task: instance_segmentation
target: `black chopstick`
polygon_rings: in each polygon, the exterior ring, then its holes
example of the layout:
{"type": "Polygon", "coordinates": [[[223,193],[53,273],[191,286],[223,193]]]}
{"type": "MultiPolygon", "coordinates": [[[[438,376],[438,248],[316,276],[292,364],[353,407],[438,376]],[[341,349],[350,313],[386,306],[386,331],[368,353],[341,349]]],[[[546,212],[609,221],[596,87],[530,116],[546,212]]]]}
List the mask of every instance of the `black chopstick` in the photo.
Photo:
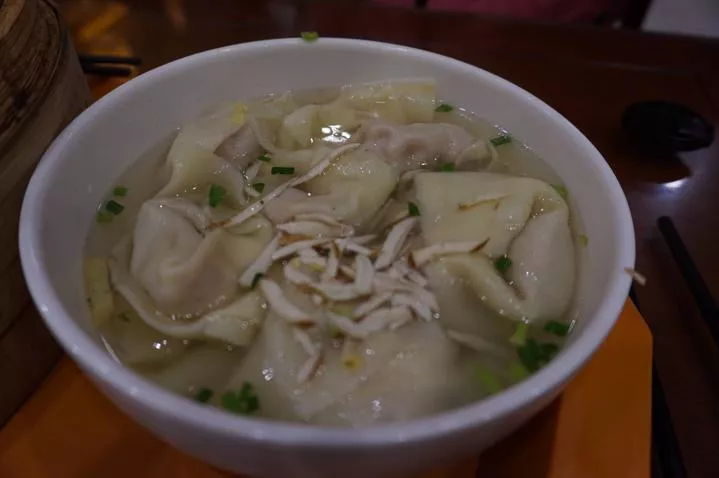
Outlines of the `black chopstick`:
{"type": "MultiPolygon", "coordinates": [[[[681,452],[674,428],[669,407],[666,402],[665,394],[653,359],[652,368],[652,404],[651,415],[652,428],[651,432],[652,436],[651,457],[653,478],[686,478],[686,473],[681,452]]],[[[629,296],[637,310],[641,313],[641,308],[633,284],[630,288],[629,296]]]]}
{"type": "Polygon", "coordinates": [[[675,432],[670,412],[660,380],[654,364],[652,370],[652,458],[660,469],[662,478],[683,478],[687,476],[681,452],[675,432]]]}
{"type": "Polygon", "coordinates": [[[107,66],[87,64],[82,64],[82,68],[84,73],[89,74],[100,76],[113,77],[130,77],[132,74],[132,69],[128,67],[114,66],[107,66]]]}
{"type": "Polygon", "coordinates": [[[672,220],[668,216],[663,216],[658,219],[657,224],[688,287],[693,297],[718,350],[719,348],[719,307],[716,302],[685,246],[672,220]]]}
{"type": "MultiPolygon", "coordinates": [[[[717,348],[719,348],[719,308],[715,300],[691,257],[672,220],[666,216],[661,216],[656,223],[697,305],[717,348]]],[[[652,405],[653,441],[653,454],[660,467],[663,478],[686,478],[686,470],[683,463],[680,449],[674,431],[668,406],[655,367],[653,367],[652,405]]]]}
{"type": "Polygon", "coordinates": [[[105,55],[97,55],[82,54],[78,55],[81,64],[92,64],[94,65],[99,64],[122,65],[138,66],[141,65],[141,58],[129,56],[105,55]]]}
{"type": "Polygon", "coordinates": [[[129,56],[105,55],[98,55],[80,54],[78,57],[84,73],[100,76],[109,77],[128,77],[132,76],[133,68],[139,66],[141,62],[140,58],[129,56]]]}

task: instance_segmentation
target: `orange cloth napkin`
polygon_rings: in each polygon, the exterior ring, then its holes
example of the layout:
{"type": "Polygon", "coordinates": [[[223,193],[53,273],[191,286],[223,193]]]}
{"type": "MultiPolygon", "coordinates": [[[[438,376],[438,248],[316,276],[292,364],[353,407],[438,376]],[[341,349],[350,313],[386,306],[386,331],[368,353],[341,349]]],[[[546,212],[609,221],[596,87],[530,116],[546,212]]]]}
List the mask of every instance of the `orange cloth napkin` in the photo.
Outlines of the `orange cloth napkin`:
{"type": "MultiPolygon", "coordinates": [[[[419,478],[473,478],[477,476],[494,478],[650,478],[651,335],[632,303],[628,302],[621,317],[605,343],[583,371],[575,378],[560,398],[522,429],[478,458],[467,460],[453,467],[428,472],[419,478]]],[[[106,399],[66,356],[42,386],[0,433],[0,478],[125,478],[152,478],[168,476],[175,478],[226,478],[232,476],[187,456],[156,438],[117,409],[106,399]]]]}

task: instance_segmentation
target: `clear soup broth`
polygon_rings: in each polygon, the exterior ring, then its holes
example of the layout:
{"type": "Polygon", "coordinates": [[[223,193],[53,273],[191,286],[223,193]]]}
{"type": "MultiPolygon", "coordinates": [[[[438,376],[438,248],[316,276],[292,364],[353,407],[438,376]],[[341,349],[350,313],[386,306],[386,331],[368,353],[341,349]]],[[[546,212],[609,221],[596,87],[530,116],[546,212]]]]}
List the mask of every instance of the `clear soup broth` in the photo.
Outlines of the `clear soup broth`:
{"type": "Polygon", "coordinates": [[[573,300],[577,249],[587,238],[575,233],[577,220],[570,212],[566,191],[548,165],[510,133],[458,106],[440,102],[432,81],[415,80],[282,93],[252,100],[224,104],[191,121],[131,165],[100,204],[86,243],[85,282],[89,310],[112,356],[144,377],[185,397],[238,414],[315,424],[360,427],[406,420],[470,403],[507,388],[543,367],[555,356],[573,325],[568,313],[573,300]]]}

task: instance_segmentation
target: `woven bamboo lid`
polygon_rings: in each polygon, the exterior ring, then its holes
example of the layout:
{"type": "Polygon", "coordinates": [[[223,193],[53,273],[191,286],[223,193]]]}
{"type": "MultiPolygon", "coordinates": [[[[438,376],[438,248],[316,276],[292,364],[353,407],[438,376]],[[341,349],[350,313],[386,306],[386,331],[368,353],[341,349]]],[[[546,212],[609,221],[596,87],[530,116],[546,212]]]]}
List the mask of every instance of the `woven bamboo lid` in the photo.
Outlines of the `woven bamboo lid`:
{"type": "Polygon", "coordinates": [[[50,5],[39,0],[0,0],[0,156],[43,102],[59,64],[66,37],[60,25],[57,13],[50,5]]]}
{"type": "Polygon", "coordinates": [[[76,54],[54,6],[47,0],[0,0],[0,384],[0,427],[35,389],[59,357],[60,351],[42,324],[31,302],[22,274],[18,252],[18,225],[20,208],[27,184],[41,155],[53,139],[89,102],[89,91],[76,54]]]}

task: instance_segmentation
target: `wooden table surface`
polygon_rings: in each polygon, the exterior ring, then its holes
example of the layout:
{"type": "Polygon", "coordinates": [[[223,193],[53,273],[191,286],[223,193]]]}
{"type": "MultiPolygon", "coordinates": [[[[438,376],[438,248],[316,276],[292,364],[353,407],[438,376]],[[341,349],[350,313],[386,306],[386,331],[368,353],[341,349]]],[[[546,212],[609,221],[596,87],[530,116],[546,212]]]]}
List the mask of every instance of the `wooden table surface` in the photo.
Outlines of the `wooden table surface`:
{"type": "Polygon", "coordinates": [[[665,389],[689,477],[719,477],[719,386],[719,354],[656,227],[657,217],[670,214],[710,289],[719,296],[719,214],[715,213],[719,203],[719,144],[672,159],[642,156],[625,143],[619,130],[621,113],[632,102],[653,99],[676,101],[694,109],[719,126],[719,42],[576,26],[529,23],[489,17],[388,8],[357,1],[215,0],[64,0],[59,2],[80,52],[132,54],[143,58],[143,71],[191,53],[238,42],[294,35],[306,30],[317,30],[323,36],[357,37],[399,43],[441,53],[475,64],[520,85],[550,104],[583,131],[605,156],[627,194],[636,230],[638,255],[637,268],[649,278],[647,286],[637,290],[643,313],[654,335],[655,362],[665,389]]]}

